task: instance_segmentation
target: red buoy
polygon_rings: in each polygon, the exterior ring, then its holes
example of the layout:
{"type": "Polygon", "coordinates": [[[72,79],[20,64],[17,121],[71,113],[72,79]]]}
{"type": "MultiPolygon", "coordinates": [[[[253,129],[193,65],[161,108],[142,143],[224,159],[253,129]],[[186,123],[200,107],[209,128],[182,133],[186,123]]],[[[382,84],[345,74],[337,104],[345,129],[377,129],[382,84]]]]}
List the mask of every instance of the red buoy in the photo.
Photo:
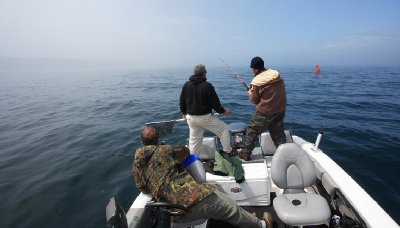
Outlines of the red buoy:
{"type": "Polygon", "coordinates": [[[316,65],[314,70],[315,74],[319,74],[320,72],[320,66],[318,64],[316,65]]]}

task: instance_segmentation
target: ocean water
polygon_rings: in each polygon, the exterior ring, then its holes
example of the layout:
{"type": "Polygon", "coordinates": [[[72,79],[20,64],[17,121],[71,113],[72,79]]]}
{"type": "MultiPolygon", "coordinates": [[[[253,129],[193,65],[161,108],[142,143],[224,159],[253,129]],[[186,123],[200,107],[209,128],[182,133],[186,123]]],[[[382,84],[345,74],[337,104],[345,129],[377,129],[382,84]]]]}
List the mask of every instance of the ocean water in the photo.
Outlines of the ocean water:
{"type": "MultiPolygon", "coordinates": [[[[58,70],[28,71],[0,71],[0,223],[2,227],[106,227],[105,206],[113,195],[126,210],[138,194],[131,173],[134,150],[140,146],[139,135],[146,122],[176,119],[181,117],[178,100],[181,88],[193,69],[189,68],[142,71],[101,71],[97,70],[65,71],[58,70]]],[[[320,147],[346,171],[400,224],[400,186],[399,182],[400,162],[400,67],[373,68],[369,67],[337,67],[321,66],[321,72],[317,77],[310,67],[277,67],[285,80],[288,100],[285,122],[286,129],[292,129],[293,133],[311,142],[315,141],[318,131],[325,131],[320,147]]],[[[224,68],[208,68],[208,80],[214,85],[224,107],[232,109],[233,115],[220,117],[226,122],[249,122],[255,107],[248,102],[245,88],[224,68]]],[[[162,139],[168,143],[184,144],[189,130],[185,123],[176,123],[173,134],[162,139]]],[[[246,82],[251,82],[252,76],[247,68],[237,68],[246,82]]]]}

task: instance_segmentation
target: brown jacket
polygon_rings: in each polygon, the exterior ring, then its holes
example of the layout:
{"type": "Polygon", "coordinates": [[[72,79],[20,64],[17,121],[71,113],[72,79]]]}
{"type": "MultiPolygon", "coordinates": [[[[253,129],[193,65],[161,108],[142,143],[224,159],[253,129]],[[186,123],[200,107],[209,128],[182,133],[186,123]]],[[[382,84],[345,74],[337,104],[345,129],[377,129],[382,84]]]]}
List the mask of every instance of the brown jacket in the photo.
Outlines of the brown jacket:
{"type": "Polygon", "coordinates": [[[252,81],[251,84],[251,88],[249,91],[249,98],[252,103],[256,104],[256,110],[261,113],[267,116],[271,116],[274,114],[284,111],[286,108],[286,104],[287,104],[285,87],[283,79],[280,76],[279,71],[269,69],[258,74],[252,81]]]}

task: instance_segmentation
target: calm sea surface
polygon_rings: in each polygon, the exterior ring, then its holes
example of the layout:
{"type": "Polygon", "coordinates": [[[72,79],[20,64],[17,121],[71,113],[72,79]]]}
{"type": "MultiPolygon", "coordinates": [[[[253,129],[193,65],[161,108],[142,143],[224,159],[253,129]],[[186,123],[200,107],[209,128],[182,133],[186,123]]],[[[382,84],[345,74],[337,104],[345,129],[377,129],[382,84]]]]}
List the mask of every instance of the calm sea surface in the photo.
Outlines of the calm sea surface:
{"type": "MultiPolygon", "coordinates": [[[[181,87],[192,72],[192,68],[185,69],[142,71],[52,71],[0,72],[0,227],[106,227],[105,206],[113,195],[126,210],[138,194],[131,173],[131,166],[135,149],[140,146],[139,135],[146,122],[175,119],[180,118],[178,102],[181,87]]],[[[292,129],[293,133],[311,142],[315,141],[318,131],[322,129],[325,133],[320,147],[345,170],[400,224],[400,68],[376,68],[356,67],[346,68],[322,66],[320,75],[316,76],[310,67],[278,68],[286,83],[288,102],[285,123],[287,129],[292,129]]],[[[248,122],[254,111],[254,106],[249,103],[244,87],[222,67],[208,69],[208,79],[214,85],[223,105],[234,110],[231,116],[221,118],[228,123],[235,121],[248,122]]],[[[188,126],[184,123],[177,123],[174,128],[174,134],[165,138],[165,142],[183,144],[188,135],[188,126]]],[[[245,81],[250,82],[252,78],[248,67],[236,70],[242,73],[245,81]]]]}

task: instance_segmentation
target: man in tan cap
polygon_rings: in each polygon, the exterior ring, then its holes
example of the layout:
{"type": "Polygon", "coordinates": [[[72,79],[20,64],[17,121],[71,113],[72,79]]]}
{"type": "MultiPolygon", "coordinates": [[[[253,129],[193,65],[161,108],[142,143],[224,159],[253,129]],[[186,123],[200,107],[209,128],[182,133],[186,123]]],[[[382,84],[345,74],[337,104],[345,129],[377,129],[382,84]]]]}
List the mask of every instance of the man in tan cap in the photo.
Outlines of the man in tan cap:
{"type": "Polygon", "coordinates": [[[223,151],[229,155],[234,156],[237,154],[236,149],[232,149],[230,142],[230,134],[228,125],[212,114],[212,110],[224,115],[231,115],[231,110],[223,108],[221,104],[218,96],[214,88],[211,83],[207,82],[206,71],[205,65],[201,64],[197,64],[194,68],[194,73],[184,85],[180,95],[180,109],[183,114],[183,118],[186,119],[190,129],[189,146],[191,153],[199,153],[203,142],[203,138],[204,128],[212,132],[218,136],[223,147],[223,151]]]}

